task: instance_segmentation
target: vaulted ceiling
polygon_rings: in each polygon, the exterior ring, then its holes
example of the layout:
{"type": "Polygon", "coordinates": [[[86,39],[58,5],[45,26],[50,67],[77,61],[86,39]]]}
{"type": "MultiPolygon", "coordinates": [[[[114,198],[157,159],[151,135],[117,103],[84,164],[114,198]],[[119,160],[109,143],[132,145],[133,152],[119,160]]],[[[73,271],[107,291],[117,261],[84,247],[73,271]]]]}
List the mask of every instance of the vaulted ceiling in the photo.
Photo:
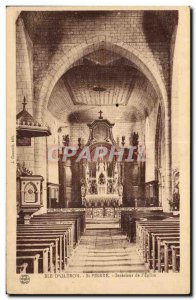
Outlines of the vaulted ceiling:
{"type": "Polygon", "coordinates": [[[54,116],[62,121],[79,122],[90,122],[98,117],[98,110],[102,109],[104,118],[108,118],[112,122],[132,122],[144,120],[146,116],[150,114],[157,101],[157,95],[152,85],[146,77],[129,61],[115,53],[104,49],[100,49],[86,56],[76,64],[61,77],[54,88],[48,104],[48,109],[54,116]]]}
{"type": "MultiPolygon", "coordinates": [[[[22,11],[20,15],[23,19],[27,30],[31,38],[34,43],[51,43],[51,41],[59,43],[57,42],[62,39],[62,35],[66,37],[67,35],[66,30],[62,31],[61,29],[65,21],[66,21],[68,25],[72,23],[74,19],[79,23],[82,19],[88,20],[90,23],[95,20],[110,15],[114,15],[113,16],[121,14],[122,18],[132,13],[132,11],[126,10],[106,11],[108,10],[96,11],[42,11],[22,11]],[[54,27],[56,30],[55,32],[54,27]]],[[[178,16],[177,11],[171,10],[162,10],[158,11],[154,10],[148,10],[144,11],[140,11],[143,15],[143,21],[145,29],[147,34],[151,39],[153,38],[161,40],[170,39],[174,29],[178,21],[178,16]]]]}
{"type": "MultiPolygon", "coordinates": [[[[103,116],[113,122],[132,122],[144,120],[146,116],[150,114],[157,101],[157,95],[150,82],[137,68],[124,58],[113,52],[103,49],[99,49],[76,62],[73,68],[69,70],[59,79],[52,92],[48,105],[48,110],[57,118],[63,121],[80,122],[90,122],[97,118],[100,107],[103,112],[103,116]]],[[[25,27],[34,45],[44,44],[44,49],[48,49],[48,58],[52,57],[56,51],[56,47],[63,41],[73,44],[72,35],[68,29],[74,23],[73,31],[77,34],[78,26],[81,32],[85,27],[93,24],[95,30],[106,32],[105,25],[101,23],[106,21],[108,17],[121,19],[134,13],[131,11],[109,11],[22,11],[20,15],[24,22],[25,27]]],[[[173,10],[155,11],[148,10],[146,11],[140,11],[142,22],[142,26],[146,40],[152,50],[156,55],[156,49],[152,48],[159,43],[170,45],[172,35],[178,21],[178,12],[173,10]]],[[[83,35],[78,34],[78,38],[83,35]]],[[[128,42],[133,43],[132,39],[128,42]]],[[[79,41],[76,38],[75,43],[79,41]]]]}
{"type": "Polygon", "coordinates": [[[111,67],[99,66],[87,66],[79,66],[72,69],[63,76],[63,80],[66,87],[69,92],[74,104],[77,105],[113,105],[117,103],[120,105],[127,105],[128,102],[134,87],[135,81],[137,77],[137,72],[135,69],[127,68],[123,66],[115,66],[111,67]]]}

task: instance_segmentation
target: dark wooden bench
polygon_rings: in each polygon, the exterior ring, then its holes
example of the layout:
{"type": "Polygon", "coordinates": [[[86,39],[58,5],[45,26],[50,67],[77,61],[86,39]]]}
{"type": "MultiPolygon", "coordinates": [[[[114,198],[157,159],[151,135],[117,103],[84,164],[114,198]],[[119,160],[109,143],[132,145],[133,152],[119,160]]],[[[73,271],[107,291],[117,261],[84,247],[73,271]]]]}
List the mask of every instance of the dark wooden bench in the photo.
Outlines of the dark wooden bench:
{"type": "Polygon", "coordinates": [[[172,256],[172,268],[173,272],[177,272],[178,271],[179,273],[180,269],[180,246],[171,245],[173,246],[171,246],[172,256]]]}
{"type": "MultiPolygon", "coordinates": [[[[40,256],[39,254],[34,254],[36,255],[26,255],[22,256],[22,255],[16,257],[16,265],[19,266],[21,266],[21,264],[27,264],[27,267],[25,271],[27,272],[27,268],[31,269],[29,271],[29,272],[34,273],[38,273],[38,260],[40,256]]],[[[25,252],[24,254],[26,254],[25,252]]],[[[18,267],[17,268],[18,271],[18,267]]]]}
{"type": "Polygon", "coordinates": [[[60,272],[63,270],[63,251],[64,235],[61,233],[54,232],[54,233],[47,232],[43,233],[39,232],[18,232],[17,235],[17,239],[19,238],[23,239],[32,238],[30,239],[35,238],[37,239],[42,238],[47,238],[52,241],[53,238],[57,238],[59,242],[58,245],[58,262],[55,268],[60,272]]]}
{"type": "MultiPolygon", "coordinates": [[[[177,240],[169,239],[171,240],[166,240],[162,241],[162,243],[164,246],[164,260],[163,267],[165,272],[168,272],[169,268],[169,252],[171,252],[171,246],[180,246],[180,240],[176,241],[177,240]]],[[[172,264],[171,265],[172,267],[172,264]]]]}
{"type": "MultiPolygon", "coordinates": [[[[40,255],[39,260],[45,262],[42,269],[44,273],[47,268],[49,272],[60,272],[64,270],[68,262],[68,261],[72,254],[74,248],[79,242],[81,235],[85,230],[85,212],[77,212],[69,213],[59,212],[57,213],[50,213],[34,216],[30,221],[30,225],[23,225],[18,222],[17,229],[17,252],[21,257],[21,252],[24,253],[23,257],[27,257],[28,251],[27,253],[26,249],[31,250],[30,253],[33,253],[34,250],[39,249],[38,254],[40,255]],[[46,266],[46,261],[45,254],[39,252],[42,247],[48,247],[48,269],[46,266]]],[[[39,273],[41,268],[39,266],[39,273]]]]}
{"type": "Polygon", "coordinates": [[[50,243],[54,243],[53,254],[53,265],[52,270],[53,268],[54,272],[58,272],[59,268],[58,267],[58,255],[59,243],[59,239],[57,238],[41,238],[40,236],[36,238],[32,238],[31,236],[29,237],[17,237],[17,238],[16,242],[21,245],[26,244],[32,244],[30,245],[39,244],[50,243]]]}
{"type": "Polygon", "coordinates": [[[44,273],[48,273],[48,264],[49,252],[49,248],[43,247],[40,244],[40,247],[35,248],[31,248],[17,249],[16,252],[16,256],[18,257],[22,256],[23,258],[25,255],[30,256],[35,256],[37,254],[41,255],[40,256],[38,260],[38,271],[39,273],[43,272],[44,273]]]}
{"type": "Polygon", "coordinates": [[[35,224],[31,225],[31,224],[29,225],[20,225],[16,228],[21,231],[22,230],[27,232],[29,230],[33,231],[46,232],[54,232],[54,230],[61,230],[64,235],[65,233],[64,242],[64,249],[65,259],[69,257],[71,254],[73,247],[73,237],[71,229],[72,229],[72,225],[65,225],[67,224],[61,225],[57,224],[54,226],[55,225],[45,224],[35,224]]]}
{"type": "Polygon", "coordinates": [[[168,233],[179,232],[179,225],[178,223],[174,224],[172,221],[171,225],[169,221],[169,223],[160,224],[159,222],[157,223],[152,224],[146,225],[148,224],[142,224],[138,234],[137,242],[141,249],[142,249],[144,258],[146,262],[148,258],[149,258],[151,250],[152,240],[152,233],[168,233]]]}
{"type": "Polygon", "coordinates": [[[135,242],[135,241],[137,237],[136,230],[137,232],[136,225],[137,221],[143,221],[145,220],[147,222],[160,221],[160,222],[168,220],[168,218],[172,218],[169,220],[175,222],[177,218],[171,217],[171,213],[164,213],[160,211],[121,211],[121,228],[123,233],[127,235],[127,239],[131,242],[135,242]]]}
{"type": "Polygon", "coordinates": [[[61,235],[62,237],[60,240],[59,258],[60,262],[60,270],[61,270],[66,266],[68,258],[68,250],[67,234],[64,229],[56,228],[57,229],[52,228],[42,229],[29,228],[27,229],[20,229],[18,230],[18,234],[23,235],[24,239],[26,235],[31,235],[32,237],[36,235],[38,235],[42,237],[56,237],[61,235]]]}
{"type": "Polygon", "coordinates": [[[16,246],[17,251],[25,249],[40,249],[40,247],[44,247],[49,249],[48,268],[48,270],[51,274],[52,273],[54,272],[53,261],[53,253],[54,243],[23,243],[18,243],[17,241],[16,246]]]}
{"type": "MultiPolygon", "coordinates": [[[[164,219],[166,220],[158,221],[160,220],[138,221],[136,223],[136,236],[137,236],[136,240],[138,251],[144,260],[144,262],[148,264],[149,268],[159,272],[163,270],[167,273],[169,269],[175,269],[175,265],[173,268],[173,263],[171,263],[172,256],[171,251],[172,253],[172,246],[178,246],[180,242],[180,229],[179,220],[175,219],[176,220],[170,219],[164,219]]],[[[176,259],[173,258],[173,262],[176,259]]],[[[173,253],[174,258],[175,256],[173,253]]]]}
{"type": "Polygon", "coordinates": [[[62,224],[64,223],[62,222],[73,221],[75,222],[75,233],[76,243],[78,243],[80,239],[81,235],[81,234],[85,232],[85,223],[86,225],[85,216],[85,212],[79,212],[69,213],[65,212],[67,213],[49,213],[35,216],[31,219],[31,223],[36,222],[50,222],[62,224]]]}
{"type": "Polygon", "coordinates": [[[29,264],[25,262],[23,263],[20,264],[22,265],[18,264],[17,267],[17,273],[24,274],[26,274],[27,270],[26,272],[28,265],[29,264]]]}
{"type": "Polygon", "coordinates": [[[152,250],[151,254],[152,262],[152,268],[154,272],[158,266],[155,264],[158,263],[158,240],[162,237],[168,239],[166,238],[170,238],[170,237],[175,239],[180,237],[180,232],[174,232],[168,233],[169,232],[165,233],[152,233],[152,250]]]}

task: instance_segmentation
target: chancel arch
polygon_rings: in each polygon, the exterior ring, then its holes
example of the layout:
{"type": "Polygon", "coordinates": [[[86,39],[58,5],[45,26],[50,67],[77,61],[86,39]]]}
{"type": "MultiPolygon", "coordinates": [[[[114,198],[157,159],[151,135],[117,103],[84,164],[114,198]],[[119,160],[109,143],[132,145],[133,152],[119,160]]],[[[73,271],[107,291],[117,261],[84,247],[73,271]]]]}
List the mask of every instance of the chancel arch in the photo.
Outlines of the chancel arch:
{"type": "Polygon", "coordinates": [[[64,54],[59,60],[54,55],[53,60],[56,67],[49,69],[37,97],[38,104],[37,113],[37,117],[38,119],[43,117],[43,113],[46,108],[52,91],[55,85],[62,75],[66,72],[72,67],[81,59],[85,56],[96,51],[100,49],[105,49],[118,54],[122,57],[124,57],[130,61],[151,81],[160,100],[162,107],[167,110],[167,105],[168,101],[167,92],[164,82],[161,77],[160,71],[157,67],[156,62],[151,56],[150,60],[146,59],[138,50],[129,44],[124,43],[117,39],[105,36],[97,36],[90,40],[90,39],[78,46],[73,47],[68,54],[64,54]]]}
{"type": "MultiPolygon", "coordinates": [[[[122,57],[126,59],[147,78],[152,85],[156,94],[162,110],[162,122],[165,129],[164,132],[166,160],[165,159],[166,171],[166,190],[165,209],[169,208],[167,203],[171,193],[171,157],[169,154],[171,146],[170,144],[171,136],[171,126],[169,117],[170,113],[166,85],[157,66],[156,61],[153,61],[153,57],[149,60],[144,57],[137,49],[132,46],[110,37],[103,37],[97,36],[92,40],[88,40],[81,45],[77,46],[70,50],[68,55],[64,54],[59,60],[54,55],[53,60],[56,67],[49,69],[49,70],[44,78],[41,89],[36,92],[38,104],[37,106],[36,113],[38,119],[46,119],[44,117],[47,113],[47,106],[56,83],[71,69],[81,64],[81,60],[83,60],[89,55],[106,49],[112,53],[115,61],[115,55],[122,57]]],[[[77,112],[74,113],[72,118],[77,119],[77,112]]],[[[70,109],[71,105],[66,106],[70,109]]],[[[104,62],[98,62],[98,65],[104,62]]]]}
{"type": "MultiPolygon", "coordinates": [[[[75,54],[73,64],[68,63],[65,59],[53,78],[47,91],[47,93],[42,99],[46,98],[44,106],[46,107],[48,97],[49,97],[48,108],[52,114],[63,121],[63,119],[67,114],[67,121],[71,123],[78,122],[81,116],[88,121],[93,119],[89,117],[88,109],[96,119],[96,111],[94,108],[98,105],[104,106],[104,103],[111,106],[111,110],[108,110],[109,113],[115,109],[115,105],[121,100],[115,97],[111,101],[104,90],[99,90],[100,81],[104,74],[107,74],[107,68],[112,68],[114,73],[116,68],[120,70],[118,65],[124,60],[127,69],[128,75],[133,77],[131,84],[133,89],[130,92],[130,86],[127,92],[127,97],[131,97],[129,93],[136,93],[137,81],[134,77],[138,74],[144,82],[149,81],[149,87],[146,87],[149,95],[149,92],[153,94],[148,100],[144,98],[147,97],[147,93],[140,97],[140,109],[135,105],[135,118],[132,114],[131,120],[136,122],[146,118],[151,113],[150,109],[155,105],[153,101],[158,102],[162,110],[162,123],[165,128],[165,141],[166,152],[169,152],[168,143],[170,131],[170,127],[168,116],[166,119],[166,124],[164,116],[168,107],[166,93],[162,79],[158,75],[154,81],[153,79],[153,75],[141,59],[139,54],[135,56],[137,52],[133,49],[129,50],[125,47],[122,51],[122,47],[116,40],[114,45],[111,41],[106,40],[90,45],[86,46],[85,51],[78,51],[80,55],[84,55],[77,60],[75,54]],[[52,86],[56,83],[63,88],[69,96],[65,95],[65,100],[59,98],[58,102],[53,103],[52,97],[55,92],[55,86],[52,91],[52,86]],[[83,90],[80,91],[76,80],[73,79],[78,77],[78,79],[83,78],[83,82],[87,81],[87,86],[83,85],[83,90]],[[99,80],[95,81],[92,77],[86,78],[86,74],[90,74],[91,70],[94,75],[97,73],[99,80]],[[105,51],[103,62],[99,58],[99,53],[105,51]],[[84,89],[88,89],[88,86],[91,86],[91,93],[85,94],[84,89]],[[99,95],[102,93],[106,95],[101,102],[99,95]],[[149,102],[147,106],[141,109],[145,100],[149,102]],[[83,102],[86,98],[90,98],[87,102],[83,102]],[[66,108],[64,105],[64,101],[66,101],[66,108]],[[107,51],[110,54],[108,59],[107,51]],[[55,104],[55,113],[53,108],[55,104]],[[146,78],[146,74],[150,80],[146,78]],[[70,81],[72,86],[70,89],[70,81]],[[73,113],[69,113],[72,109],[73,113]],[[130,73],[129,69],[133,70],[130,73]],[[98,98],[95,93],[95,92],[97,92],[98,98]],[[94,66],[96,63],[96,69],[94,66]],[[61,76],[59,80],[57,78],[61,76]]],[[[170,167],[169,155],[168,154],[166,164],[167,168],[166,175],[170,177],[171,172],[170,167]]],[[[126,109],[126,105],[122,102],[120,107],[124,106],[125,114],[129,113],[126,109]]],[[[43,116],[47,113],[47,108],[42,108],[44,113],[43,116]]],[[[120,87],[116,95],[120,97],[120,87]]],[[[167,186],[168,194],[171,187],[167,186]]],[[[134,107],[135,103],[132,103],[132,107],[134,107]]],[[[101,86],[103,85],[101,81],[101,86]]]]}

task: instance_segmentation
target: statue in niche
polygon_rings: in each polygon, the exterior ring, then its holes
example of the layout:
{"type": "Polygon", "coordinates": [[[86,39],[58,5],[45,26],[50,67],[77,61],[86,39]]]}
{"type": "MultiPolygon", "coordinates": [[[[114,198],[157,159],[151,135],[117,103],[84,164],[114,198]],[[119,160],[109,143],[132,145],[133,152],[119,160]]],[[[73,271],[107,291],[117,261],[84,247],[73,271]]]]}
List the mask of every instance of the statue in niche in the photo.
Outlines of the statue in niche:
{"type": "Polygon", "coordinates": [[[85,197],[86,193],[86,187],[84,183],[81,185],[81,193],[82,197],[85,197]]]}
{"type": "Polygon", "coordinates": [[[102,172],[99,177],[99,184],[101,185],[105,184],[105,178],[102,172]]]}
{"type": "Polygon", "coordinates": [[[116,193],[117,193],[118,187],[118,180],[116,177],[113,181],[113,192],[116,193]]]}
{"type": "Polygon", "coordinates": [[[97,194],[97,185],[96,181],[92,181],[91,188],[91,194],[97,194]]]}
{"type": "Polygon", "coordinates": [[[82,205],[85,205],[85,199],[86,191],[86,187],[85,180],[83,179],[80,180],[81,184],[81,193],[82,201],[82,205]]]}
{"type": "Polygon", "coordinates": [[[173,197],[173,210],[179,210],[180,203],[180,199],[179,186],[179,182],[177,183],[176,184],[174,188],[173,197]]]}
{"type": "Polygon", "coordinates": [[[135,132],[134,131],[131,138],[131,142],[132,146],[138,146],[139,142],[138,140],[139,138],[139,134],[135,132]]]}
{"type": "Polygon", "coordinates": [[[171,209],[175,211],[179,210],[180,206],[180,199],[179,182],[179,176],[180,176],[178,168],[177,167],[174,171],[173,169],[173,184],[174,188],[173,189],[173,196],[171,202],[170,200],[170,205],[171,209]]]}
{"type": "Polygon", "coordinates": [[[68,133],[67,135],[63,135],[62,138],[63,136],[63,145],[65,146],[69,146],[70,140],[68,133]]]}
{"type": "Polygon", "coordinates": [[[118,190],[120,196],[122,196],[123,192],[123,187],[122,183],[119,183],[118,190]]]}
{"type": "Polygon", "coordinates": [[[107,186],[107,192],[108,194],[112,194],[113,192],[113,185],[111,181],[108,181],[107,186]]]}

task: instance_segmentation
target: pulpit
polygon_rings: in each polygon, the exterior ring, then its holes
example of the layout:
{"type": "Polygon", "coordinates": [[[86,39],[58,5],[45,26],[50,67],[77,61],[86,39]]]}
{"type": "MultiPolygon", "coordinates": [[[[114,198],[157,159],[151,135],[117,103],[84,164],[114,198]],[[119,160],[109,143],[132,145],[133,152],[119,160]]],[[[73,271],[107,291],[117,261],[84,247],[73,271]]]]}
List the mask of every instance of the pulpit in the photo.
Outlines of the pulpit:
{"type": "MultiPolygon", "coordinates": [[[[42,187],[43,177],[39,175],[33,175],[33,173],[25,167],[25,162],[21,163],[17,163],[17,210],[18,214],[22,217],[24,223],[29,224],[30,219],[31,215],[39,210],[43,206],[42,201],[42,187]]],[[[38,137],[43,137],[51,135],[49,127],[42,124],[37,121],[33,117],[26,109],[27,102],[24,96],[23,107],[22,111],[17,114],[16,119],[17,143],[17,147],[24,147],[31,146],[31,138],[38,137]]]]}
{"type": "Polygon", "coordinates": [[[21,176],[18,178],[20,187],[20,204],[19,202],[20,210],[19,215],[23,218],[24,224],[29,224],[30,220],[32,214],[39,210],[43,205],[42,200],[42,187],[43,177],[38,175],[30,175],[28,176],[21,176]]]}

